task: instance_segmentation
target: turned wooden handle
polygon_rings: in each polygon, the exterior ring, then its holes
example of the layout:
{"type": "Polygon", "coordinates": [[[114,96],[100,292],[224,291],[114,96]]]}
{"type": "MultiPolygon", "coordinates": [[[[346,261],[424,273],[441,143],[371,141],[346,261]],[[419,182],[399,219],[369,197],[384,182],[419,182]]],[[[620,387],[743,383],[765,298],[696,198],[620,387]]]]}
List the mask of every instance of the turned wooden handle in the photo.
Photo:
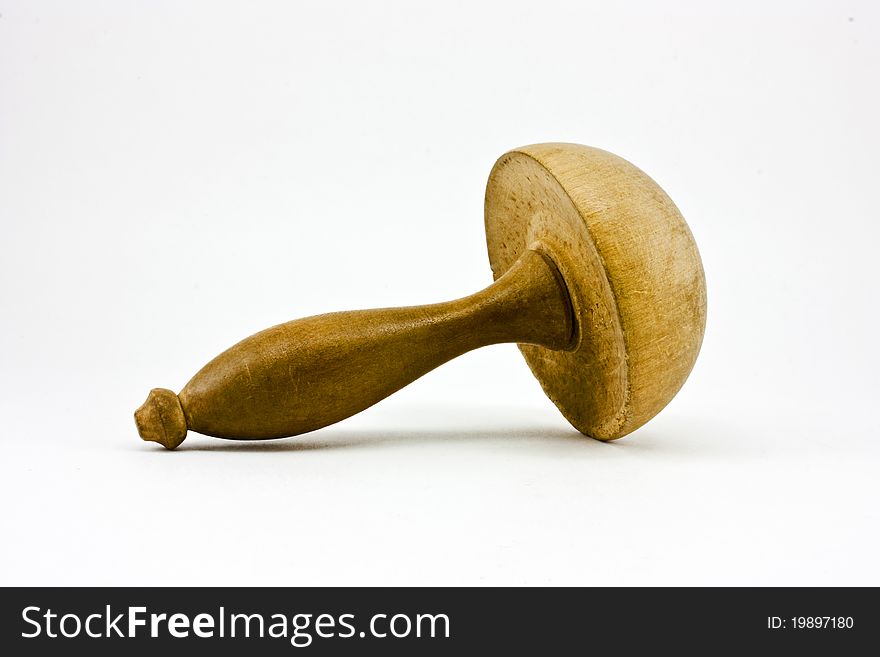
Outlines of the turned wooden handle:
{"type": "Polygon", "coordinates": [[[135,415],[140,435],[172,449],[183,441],[187,430],[222,438],[261,439],[287,437],[315,430],[360,412],[452,358],[479,347],[502,342],[531,343],[562,350],[572,343],[574,332],[572,313],[565,285],[550,258],[537,250],[529,250],[493,285],[473,295],[453,301],[424,306],[331,313],[292,321],[264,330],[231,347],[202,368],[177,395],[166,389],[155,389],[135,415]]]}

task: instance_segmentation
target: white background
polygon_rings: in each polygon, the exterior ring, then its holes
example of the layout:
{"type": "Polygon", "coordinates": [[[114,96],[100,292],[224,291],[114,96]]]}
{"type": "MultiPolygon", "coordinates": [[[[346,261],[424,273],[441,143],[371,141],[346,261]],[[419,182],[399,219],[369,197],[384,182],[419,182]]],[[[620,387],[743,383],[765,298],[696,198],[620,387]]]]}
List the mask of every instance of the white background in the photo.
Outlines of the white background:
{"type": "Polygon", "coordinates": [[[877,290],[880,14],[872,2],[583,3],[377,2],[2,2],[0,9],[0,583],[144,585],[525,584],[880,584],[877,290]],[[482,204],[486,176],[496,158],[510,148],[545,140],[596,145],[628,158],[661,183],[688,219],[703,255],[709,289],[709,321],[702,355],[681,394],[649,425],[613,445],[586,439],[570,428],[543,393],[513,345],[489,347],[448,364],[359,416],[313,434],[277,442],[243,444],[191,435],[176,453],[139,441],[131,416],[152,386],[179,389],[205,362],[234,342],[271,324],[330,310],[433,302],[467,294],[491,282],[483,235],[482,204]]]}

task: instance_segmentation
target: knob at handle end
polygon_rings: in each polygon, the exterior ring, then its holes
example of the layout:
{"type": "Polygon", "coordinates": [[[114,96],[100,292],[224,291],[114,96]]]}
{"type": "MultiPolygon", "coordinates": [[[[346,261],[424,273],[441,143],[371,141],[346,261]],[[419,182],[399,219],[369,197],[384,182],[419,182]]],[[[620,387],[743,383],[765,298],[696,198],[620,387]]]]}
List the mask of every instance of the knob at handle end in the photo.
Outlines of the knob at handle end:
{"type": "Polygon", "coordinates": [[[151,390],[146,401],[134,414],[138,432],[142,439],[159,443],[169,450],[173,450],[181,444],[187,435],[187,422],[179,398],[173,391],[161,388],[156,388],[151,390]]]}

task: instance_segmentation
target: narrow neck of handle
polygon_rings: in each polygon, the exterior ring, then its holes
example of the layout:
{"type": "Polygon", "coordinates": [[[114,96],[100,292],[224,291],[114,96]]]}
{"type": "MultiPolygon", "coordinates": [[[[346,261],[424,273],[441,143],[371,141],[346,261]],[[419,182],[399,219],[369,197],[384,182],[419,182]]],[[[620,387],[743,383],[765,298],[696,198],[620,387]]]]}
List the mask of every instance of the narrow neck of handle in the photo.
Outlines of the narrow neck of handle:
{"type": "Polygon", "coordinates": [[[468,297],[444,304],[450,312],[449,320],[454,330],[466,332],[468,349],[499,343],[523,343],[539,345],[558,350],[569,348],[573,343],[575,331],[571,302],[563,278],[549,257],[536,250],[527,250],[505,273],[490,286],[468,297]]]}

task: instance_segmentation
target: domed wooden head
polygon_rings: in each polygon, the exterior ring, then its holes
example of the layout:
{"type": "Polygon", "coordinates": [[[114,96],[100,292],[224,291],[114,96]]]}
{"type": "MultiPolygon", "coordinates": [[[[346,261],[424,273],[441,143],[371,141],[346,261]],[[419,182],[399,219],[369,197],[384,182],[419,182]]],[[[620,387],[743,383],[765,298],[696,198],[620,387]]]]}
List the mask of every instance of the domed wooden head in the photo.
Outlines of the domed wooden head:
{"type": "Polygon", "coordinates": [[[651,178],[629,162],[602,150],[571,144],[540,144],[513,150],[500,158],[490,174],[484,203],[488,251],[494,278],[499,278],[528,247],[541,250],[554,261],[568,289],[577,326],[574,347],[564,352],[533,345],[520,345],[521,352],[548,395],[574,427],[591,437],[607,440],[622,437],[646,423],[674,397],[691,371],[701,345],[706,319],[706,287],[701,260],[690,230],[673,202],[651,178]]]}

